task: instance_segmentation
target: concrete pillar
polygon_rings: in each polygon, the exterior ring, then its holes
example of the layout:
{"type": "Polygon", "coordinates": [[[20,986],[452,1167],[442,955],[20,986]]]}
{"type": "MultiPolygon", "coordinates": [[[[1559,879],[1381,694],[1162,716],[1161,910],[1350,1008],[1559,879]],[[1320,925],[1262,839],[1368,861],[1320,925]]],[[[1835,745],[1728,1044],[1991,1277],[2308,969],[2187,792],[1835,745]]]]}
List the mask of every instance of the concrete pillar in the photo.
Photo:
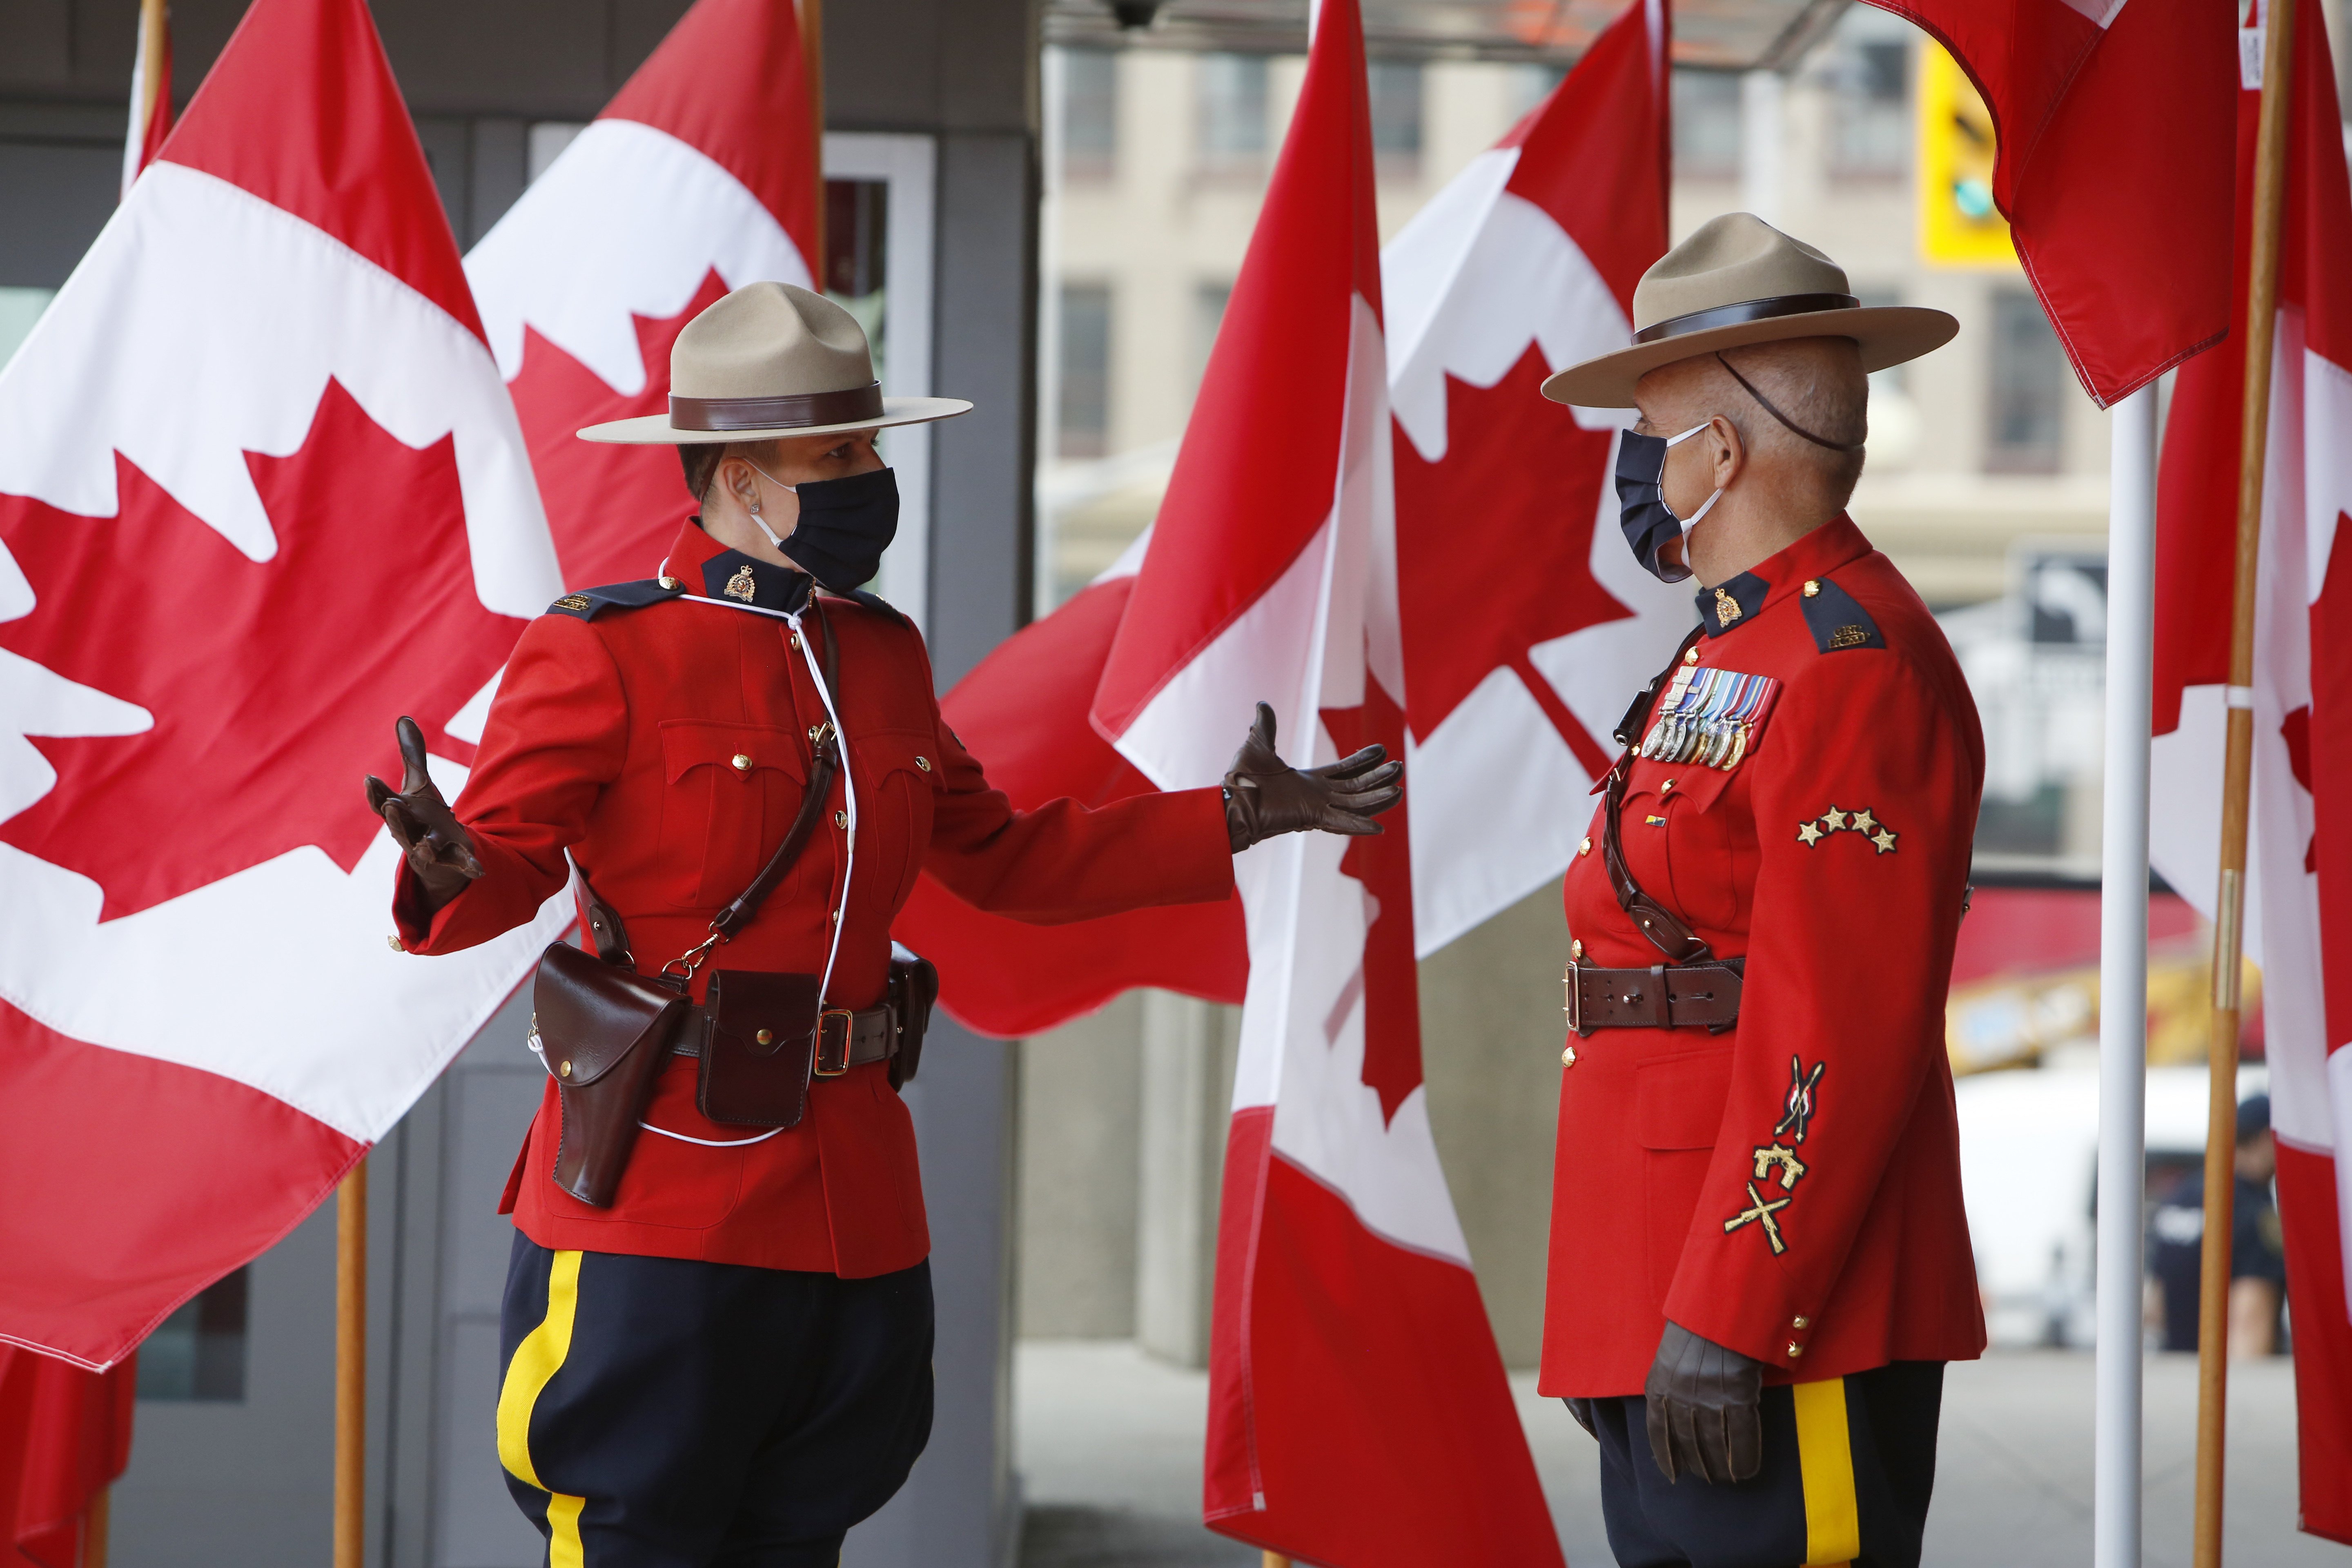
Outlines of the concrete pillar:
{"type": "Polygon", "coordinates": [[[1144,1350],[1184,1366],[1207,1365],[1221,1178],[1238,1038],[1238,1010],[1156,990],[1146,994],[1143,1005],[1141,1122],[1139,1158],[1136,1337],[1144,1350]]]}

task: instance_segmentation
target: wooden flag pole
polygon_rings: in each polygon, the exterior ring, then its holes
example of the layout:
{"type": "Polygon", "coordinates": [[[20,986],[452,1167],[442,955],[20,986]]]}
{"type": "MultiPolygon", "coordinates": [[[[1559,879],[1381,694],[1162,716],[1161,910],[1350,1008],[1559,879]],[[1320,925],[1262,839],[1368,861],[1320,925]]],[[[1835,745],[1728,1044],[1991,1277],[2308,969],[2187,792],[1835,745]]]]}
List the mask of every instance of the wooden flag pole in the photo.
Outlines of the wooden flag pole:
{"type": "Polygon", "coordinates": [[[2194,1568],[2221,1568],[2228,1338],[2244,892],[2253,722],[2253,644],[2295,7],[2295,0],[2268,0],[2254,179],[2245,337],[2245,367],[2219,891],[2213,963],[2214,1018],[2209,1065],[2209,1129],[2205,1161],[2199,1338],[2200,1376],[2193,1549],[2194,1568]]]}
{"type": "Polygon", "coordinates": [[[337,1329],[332,1566],[336,1568],[364,1568],[364,1486],[367,1247],[367,1160],[363,1157],[344,1178],[338,1192],[337,1329]]]}
{"type": "Polygon", "coordinates": [[[1292,1560],[1285,1555],[1269,1550],[1263,1552],[1263,1568],[1292,1568],[1292,1560]]]}
{"type": "Polygon", "coordinates": [[[142,0],[138,40],[138,61],[142,100],[135,107],[142,141],[145,138],[147,127],[152,125],[159,99],[168,88],[164,79],[168,22],[168,0],[142,0]]]}
{"type": "Polygon", "coordinates": [[[110,1487],[100,1489],[90,1500],[87,1507],[79,1568],[107,1568],[110,1523],[110,1487]]]}
{"type": "Polygon", "coordinates": [[[825,236],[827,201],[824,168],[825,113],[823,0],[798,0],[798,19],[800,24],[804,76],[811,107],[813,134],[817,172],[813,242],[815,254],[807,258],[814,289],[821,294],[828,288],[825,236]]]}

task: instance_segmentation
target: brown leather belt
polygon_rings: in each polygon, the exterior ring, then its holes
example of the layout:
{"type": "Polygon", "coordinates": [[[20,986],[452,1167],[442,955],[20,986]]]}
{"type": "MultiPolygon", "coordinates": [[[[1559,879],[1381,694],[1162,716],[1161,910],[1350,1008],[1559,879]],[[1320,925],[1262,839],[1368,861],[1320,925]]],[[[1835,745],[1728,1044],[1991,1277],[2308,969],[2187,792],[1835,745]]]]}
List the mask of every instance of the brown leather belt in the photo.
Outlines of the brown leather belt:
{"type": "Polygon", "coordinates": [[[1605,968],[1571,962],[1563,975],[1569,1027],[1580,1037],[1588,1037],[1595,1028],[1706,1026],[1719,1032],[1736,1022],[1740,1005],[1743,959],[1639,968],[1605,968]]]}
{"type": "MultiPolygon", "coordinates": [[[[895,1006],[886,1004],[859,1012],[830,1008],[821,1014],[813,1071],[815,1077],[837,1077],[853,1067],[886,1060],[897,1053],[900,1038],[895,1006]]],[[[672,1054],[698,1058],[700,1043],[708,1031],[707,1013],[699,1006],[689,1008],[672,1048],[672,1054]]]]}

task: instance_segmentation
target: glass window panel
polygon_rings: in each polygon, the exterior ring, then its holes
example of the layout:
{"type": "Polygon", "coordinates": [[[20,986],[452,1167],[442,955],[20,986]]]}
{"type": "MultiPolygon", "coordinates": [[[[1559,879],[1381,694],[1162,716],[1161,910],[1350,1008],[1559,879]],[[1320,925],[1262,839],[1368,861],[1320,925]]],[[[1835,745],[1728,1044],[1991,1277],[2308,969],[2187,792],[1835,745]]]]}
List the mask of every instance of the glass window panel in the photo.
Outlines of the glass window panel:
{"type": "Polygon", "coordinates": [[[5,366],[31,331],[55,294],[55,289],[29,287],[0,287],[0,366],[5,366]]]}
{"type": "Polygon", "coordinates": [[[1208,168],[1256,167],[1268,148],[1268,62],[1265,57],[1206,53],[1196,60],[1196,145],[1202,163],[1208,168]]]}
{"type": "Polygon", "coordinates": [[[1373,60],[1369,68],[1370,121],[1375,155],[1382,174],[1409,176],[1417,173],[1423,144],[1423,79],[1421,66],[1413,61],[1373,60]]]}
{"type": "Polygon", "coordinates": [[[1911,35],[1904,23],[1884,13],[1855,6],[1839,22],[1827,62],[1827,83],[1832,96],[1831,161],[1833,172],[1849,175],[1895,176],[1907,171],[1912,153],[1912,128],[1908,104],[1911,35]]]}
{"type": "Polygon", "coordinates": [[[885,282],[887,245],[887,184],[882,180],[833,180],[825,182],[824,264],[822,269],[824,292],[857,319],[869,339],[877,380],[884,378],[887,346],[887,320],[885,282]]]}
{"type": "Polygon", "coordinates": [[[1065,174],[1078,177],[1107,178],[1115,169],[1118,147],[1118,55],[1108,50],[1073,48],[1065,53],[1062,76],[1064,90],[1063,139],[1065,174]]]}
{"type": "Polygon", "coordinates": [[[1106,284],[1070,284],[1062,287],[1059,329],[1060,352],[1057,453],[1065,458],[1101,458],[1108,450],[1111,290],[1106,284]]]}
{"type": "Polygon", "coordinates": [[[1675,172],[1700,177],[1731,177],[1738,174],[1743,139],[1743,113],[1739,77],[1733,73],[1677,68],[1672,76],[1672,116],[1675,172]]]}
{"type": "Polygon", "coordinates": [[[2063,451],[2063,413],[2069,370],[2063,353],[2035,298],[2025,289],[2005,289],[1993,294],[1990,354],[1987,468],[1993,472],[2049,473],[2059,471],[2063,451]]]}
{"type": "Polygon", "coordinates": [[[171,1402],[242,1402],[245,1396],[248,1280],[247,1269],[237,1269],[184,1304],[152,1332],[138,1352],[136,1395],[139,1399],[171,1402]]]}

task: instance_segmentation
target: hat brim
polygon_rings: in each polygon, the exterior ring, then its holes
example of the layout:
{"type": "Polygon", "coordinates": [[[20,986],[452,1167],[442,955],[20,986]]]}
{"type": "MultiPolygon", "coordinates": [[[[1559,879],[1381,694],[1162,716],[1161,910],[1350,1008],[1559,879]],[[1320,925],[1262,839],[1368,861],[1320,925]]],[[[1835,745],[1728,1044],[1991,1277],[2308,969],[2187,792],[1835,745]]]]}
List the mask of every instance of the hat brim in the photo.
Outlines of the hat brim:
{"type": "Polygon", "coordinates": [[[1858,342],[1864,372],[1874,372],[1918,357],[1949,342],[1958,332],[1958,321],[1945,311],[1921,307],[1892,306],[1835,309],[1774,317],[1709,329],[1632,346],[1570,366],[1548,377],[1539,387],[1544,397],[1561,404],[1590,407],[1633,407],[1634,387],[1643,375],[1665,364],[1733,347],[1812,337],[1847,337],[1858,342]]]}
{"type": "Polygon", "coordinates": [[[689,445],[762,441],[779,438],[818,436],[936,421],[968,413],[974,405],[962,399],[929,397],[885,397],[880,416],[828,425],[721,431],[677,428],[667,415],[652,415],[598,424],[576,431],[577,438],[606,444],[689,445]]]}

